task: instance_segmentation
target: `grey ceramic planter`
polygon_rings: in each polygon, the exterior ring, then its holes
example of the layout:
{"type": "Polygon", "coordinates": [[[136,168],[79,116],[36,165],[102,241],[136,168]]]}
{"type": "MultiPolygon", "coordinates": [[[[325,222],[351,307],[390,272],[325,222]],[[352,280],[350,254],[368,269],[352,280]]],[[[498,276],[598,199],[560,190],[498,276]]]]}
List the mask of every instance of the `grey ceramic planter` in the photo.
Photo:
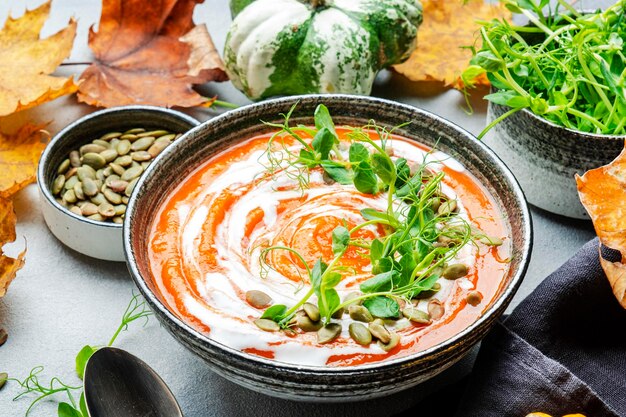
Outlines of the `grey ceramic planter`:
{"type": "MultiPolygon", "coordinates": [[[[564,128],[535,115],[527,110],[522,110],[495,125],[493,134],[486,142],[506,164],[518,180],[529,202],[540,208],[556,214],[579,219],[590,219],[578,197],[575,174],[584,174],[587,170],[599,167],[608,163],[618,156],[624,146],[624,136],[595,135],[564,128]]],[[[510,108],[489,103],[488,114],[488,124],[503,114],[510,108]]]]}
{"type": "Polygon", "coordinates": [[[284,398],[311,401],[351,401],[383,396],[408,388],[436,375],[463,357],[488,331],[510,302],[522,279],[529,261],[532,237],[530,216],[522,193],[513,176],[492,151],[464,130],[441,118],[410,106],[375,98],[339,95],[313,95],[283,98],[246,106],[217,117],[190,131],[164,151],[147,170],[129,203],[124,231],[124,240],[129,269],[137,285],[165,327],[185,346],[204,359],[215,372],[239,384],[264,393],[284,398]],[[154,292],[148,257],[148,234],[156,212],[168,192],[208,157],[240,141],[268,130],[259,121],[282,122],[281,113],[287,113],[295,103],[300,103],[290,119],[294,123],[313,124],[312,114],[319,102],[327,105],[337,124],[365,125],[371,118],[389,128],[409,120],[411,124],[399,129],[398,133],[439,149],[454,156],[484,184],[495,199],[511,232],[512,258],[509,272],[505,277],[501,295],[476,322],[447,341],[422,352],[378,363],[349,367],[300,366],[269,360],[242,352],[216,342],[193,328],[170,312],[154,292]]]}

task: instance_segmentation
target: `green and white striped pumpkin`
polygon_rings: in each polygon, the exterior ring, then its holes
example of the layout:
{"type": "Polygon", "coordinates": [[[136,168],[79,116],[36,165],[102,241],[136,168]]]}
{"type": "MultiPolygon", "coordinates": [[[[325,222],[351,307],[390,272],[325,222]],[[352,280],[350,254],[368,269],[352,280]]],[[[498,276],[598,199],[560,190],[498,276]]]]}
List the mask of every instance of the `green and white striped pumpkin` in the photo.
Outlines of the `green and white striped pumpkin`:
{"type": "Polygon", "coordinates": [[[379,70],[406,60],[415,47],[418,27],[422,20],[422,6],[418,0],[231,0],[233,21],[227,37],[224,54],[228,74],[234,85],[252,99],[260,99],[272,96],[312,93],[332,93],[369,94],[375,77],[379,70]]]}

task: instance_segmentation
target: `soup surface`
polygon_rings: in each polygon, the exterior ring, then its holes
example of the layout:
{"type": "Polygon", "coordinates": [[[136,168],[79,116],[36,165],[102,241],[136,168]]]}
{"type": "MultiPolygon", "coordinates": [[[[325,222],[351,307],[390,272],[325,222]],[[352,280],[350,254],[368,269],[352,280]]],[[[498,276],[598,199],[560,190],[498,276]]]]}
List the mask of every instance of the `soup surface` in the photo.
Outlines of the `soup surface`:
{"type": "MultiPolygon", "coordinates": [[[[295,326],[293,316],[281,321],[282,331],[264,331],[256,323],[266,308],[255,308],[246,297],[249,291],[258,290],[269,296],[273,305],[297,306],[311,289],[311,270],[319,259],[331,264],[336,254],[333,249],[333,230],[340,226],[350,230],[350,244],[333,265],[341,279],[334,287],[341,301],[350,293],[358,294],[362,284],[374,275],[370,253],[373,239],[381,241],[392,232],[387,225],[374,222],[355,228],[367,221],[360,210],[368,208],[383,212],[389,209],[390,197],[383,187],[375,194],[360,193],[353,184],[342,184],[330,180],[320,167],[306,168],[281,165],[281,159],[297,154],[304,146],[289,135],[279,137],[280,146],[268,147],[271,133],[250,138],[210,158],[185,179],[166,198],[152,226],[149,245],[151,271],[157,293],[174,314],[215,341],[238,350],[283,362],[306,365],[352,366],[407,355],[439,344],[473,323],[496,298],[505,284],[510,246],[503,220],[494,200],[470,173],[450,156],[395,135],[390,135],[385,144],[387,153],[395,161],[403,157],[411,167],[428,165],[428,175],[443,174],[438,192],[443,201],[455,201],[453,224],[465,224],[477,236],[459,245],[441,267],[433,267],[428,274],[439,274],[446,265],[457,263],[467,266],[466,274],[454,280],[435,275],[434,287],[412,298],[400,293],[385,298],[402,309],[414,308],[431,315],[425,320],[412,321],[400,314],[384,324],[388,331],[399,336],[395,347],[378,343],[360,344],[350,335],[349,326],[355,322],[347,313],[340,315],[336,312],[331,322],[342,325],[338,337],[322,345],[316,332],[306,332],[295,326]],[[496,245],[482,244],[486,235],[502,240],[496,245]]],[[[339,128],[335,129],[340,141],[335,153],[348,159],[351,128],[339,128]]],[[[428,248],[445,247],[441,236],[425,243],[428,248]]],[[[403,201],[399,199],[392,204],[402,214],[403,201]]],[[[366,133],[378,144],[378,136],[373,131],[366,133]]],[[[433,231],[451,226],[440,222],[433,231]]],[[[314,304],[318,298],[314,293],[307,301],[314,304]]],[[[303,131],[300,135],[309,143],[310,135],[303,131]]]]}

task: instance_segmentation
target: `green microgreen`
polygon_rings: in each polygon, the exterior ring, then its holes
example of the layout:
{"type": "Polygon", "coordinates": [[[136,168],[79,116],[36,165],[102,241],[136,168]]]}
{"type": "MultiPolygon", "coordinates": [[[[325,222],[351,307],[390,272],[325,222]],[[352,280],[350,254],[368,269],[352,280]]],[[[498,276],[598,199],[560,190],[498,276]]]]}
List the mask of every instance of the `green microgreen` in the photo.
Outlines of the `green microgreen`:
{"type": "MultiPolygon", "coordinates": [[[[43,366],[34,367],[28,376],[22,380],[11,378],[7,380],[18,384],[23,390],[14,397],[14,401],[30,395],[36,395],[24,413],[27,417],[31,410],[41,401],[57,394],[64,394],[68,402],[59,402],[57,411],[58,417],[88,417],[82,384],[70,385],[65,383],[58,377],[54,377],[46,384],[40,382],[40,377],[44,370],[43,366]],[[75,398],[80,393],[78,400],[75,398]]],[[[106,346],[112,346],[121,332],[128,329],[129,324],[140,319],[146,320],[152,313],[140,295],[133,295],[123,315],[119,326],[106,346]]],[[[77,377],[82,380],[84,375],[84,370],[88,360],[100,347],[93,345],[86,345],[80,350],[75,359],[75,369],[77,377]]]]}
{"type": "Polygon", "coordinates": [[[481,21],[480,38],[483,47],[474,50],[474,55],[462,76],[465,86],[472,88],[475,78],[485,73],[496,91],[484,97],[491,102],[509,107],[508,111],[488,125],[479,136],[480,139],[494,126],[507,117],[523,109],[528,109],[535,114],[563,127],[590,133],[617,135],[626,135],[626,52],[624,42],[626,38],[626,22],[623,17],[626,0],[620,0],[605,10],[592,13],[579,13],[565,0],[558,0],[553,8],[548,0],[499,0],[512,12],[522,14],[530,21],[528,26],[517,26],[506,20],[481,21]]]}
{"type": "Polygon", "coordinates": [[[364,221],[349,230],[346,225],[336,227],[332,233],[332,246],[333,258],[327,262],[320,257],[310,267],[300,252],[285,246],[274,246],[263,249],[260,254],[261,275],[265,277],[271,267],[267,260],[268,253],[275,251],[286,251],[295,256],[306,271],[310,288],[294,306],[274,305],[265,310],[261,318],[275,320],[284,330],[289,328],[297,311],[315,295],[323,324],[329,324],[335,313],[355,301],[361,301],[373,316],[383,318],[400,318],[400,300],[409,300],[424,291],[431,291],[446,264],[452,260],[463,246],[474,241],[474,236],[480,236],[482,243],[495,245],[502,244],[497,238],[488,241],[485,234],[472,228],[454,211],[436,210],[439,206],[450,199],[442,193],[442,180],[446,174],[429,169],[428,154],[418,166],[411,167],[405,158],[392,158],[387,145],[394,129],[388,130],[372,121],[360,128],[351,128],[346,135],[350,146],[340,151],[341,146],[332,117],[325,105],[319,105],[314,114],[315,128],[300,126],[292,128],[288,122],[295,106],[284,117],[284,124],[268,124],[280,130],[271,136],[265,155],[265,165],[272,176],[279,171],[285,173],[301,187],[308,186],[310,172],[315,169],[324,171],[329,177],[342,184],[351,185],[364,194],[387,193],[387,208],[382,211],[367,207],[360,211],[364,221]],[[347,270],[339,262],[350,246],[368,250],[374,276],[360,284],[361,294],[342,303],[335,287],[339,284],[347,270]],[[368,241],[355,237],[356,231],[369,226],[380,226],[387,231],[385,235],[368,241]],[[282,139],[290,135],[302,146],[297,154],[292,145],[273,148],[275,142],[293,143],[282,139]],[[301,136],[293,136],[301,132],[313,138],[308,142],[301,136]],[[307,180],[293,178],[292,173],[301,173],[307,180]]]}

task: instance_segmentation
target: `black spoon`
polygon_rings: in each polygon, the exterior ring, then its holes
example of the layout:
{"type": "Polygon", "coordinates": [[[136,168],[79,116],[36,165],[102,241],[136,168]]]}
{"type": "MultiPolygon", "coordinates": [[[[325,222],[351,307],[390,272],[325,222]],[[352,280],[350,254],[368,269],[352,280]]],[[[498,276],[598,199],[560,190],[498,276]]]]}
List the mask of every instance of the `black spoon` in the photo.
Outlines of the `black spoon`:
{"type": "Polygon", "coordinates": [[[86,365],[84,377],[84,392],[86,405],[89,413],[89,417],[183,417],[182,413],[175,398],[165,383],[145,362],[123,350],[110,347],[105,347],[96,351],[91,357],[86,365]]]}

